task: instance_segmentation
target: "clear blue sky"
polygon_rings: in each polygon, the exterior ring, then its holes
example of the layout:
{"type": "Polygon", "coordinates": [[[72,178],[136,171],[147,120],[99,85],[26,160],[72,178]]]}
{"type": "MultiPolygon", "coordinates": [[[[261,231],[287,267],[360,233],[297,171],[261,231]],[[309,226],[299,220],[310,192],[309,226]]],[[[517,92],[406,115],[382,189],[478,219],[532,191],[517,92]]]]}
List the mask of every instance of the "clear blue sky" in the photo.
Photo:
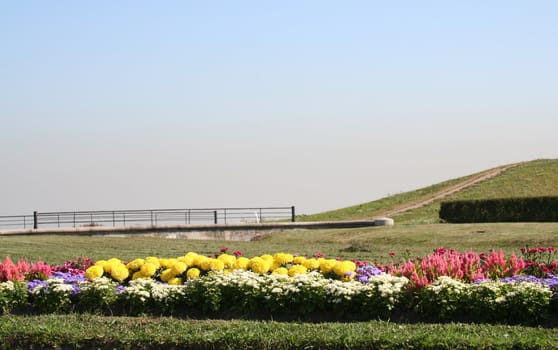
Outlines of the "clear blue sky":
{"type": "Polygon", "coordinates": [[[299,213],[311,213],[365,202],[399,192],[411,190],[508,163],[539,158],[558,158],[558,1],[244,1],[0,1],[0,216],[34,211],[296,205],[299,213]]]}

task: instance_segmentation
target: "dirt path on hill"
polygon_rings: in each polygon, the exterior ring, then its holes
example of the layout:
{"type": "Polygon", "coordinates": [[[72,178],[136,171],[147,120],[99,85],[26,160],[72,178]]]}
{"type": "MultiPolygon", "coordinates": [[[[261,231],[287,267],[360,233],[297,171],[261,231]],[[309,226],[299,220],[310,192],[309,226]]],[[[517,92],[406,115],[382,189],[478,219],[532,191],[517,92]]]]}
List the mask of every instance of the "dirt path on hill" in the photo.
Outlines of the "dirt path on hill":
{"type": "Polygon", "coordinates": [[[388,217],[425,206],[433,202],[458,192],[471,186],[494,177],[511,168],[521,164],[520,162],[512,164],[501,166],[481,173],[471,178],[425,197],[418,201],[400,206],[383,213],[380,215],[388,217]]]}

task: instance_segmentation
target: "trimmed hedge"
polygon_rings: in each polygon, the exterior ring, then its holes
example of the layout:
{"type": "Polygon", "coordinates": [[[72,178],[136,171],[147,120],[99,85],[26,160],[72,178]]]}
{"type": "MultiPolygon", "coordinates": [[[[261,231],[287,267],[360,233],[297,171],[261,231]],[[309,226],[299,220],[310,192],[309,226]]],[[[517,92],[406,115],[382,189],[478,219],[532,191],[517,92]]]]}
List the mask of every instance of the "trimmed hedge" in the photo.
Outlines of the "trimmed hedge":
{"type": "Polygon", "coordinates": [[[527,197],[525,198],[506,198],[496,199],[474,200],[447,201],[441,203],[439,214],[440,219],[445,222],[452,223],[518,222],[558,222],[558,197],[527,197]]]}

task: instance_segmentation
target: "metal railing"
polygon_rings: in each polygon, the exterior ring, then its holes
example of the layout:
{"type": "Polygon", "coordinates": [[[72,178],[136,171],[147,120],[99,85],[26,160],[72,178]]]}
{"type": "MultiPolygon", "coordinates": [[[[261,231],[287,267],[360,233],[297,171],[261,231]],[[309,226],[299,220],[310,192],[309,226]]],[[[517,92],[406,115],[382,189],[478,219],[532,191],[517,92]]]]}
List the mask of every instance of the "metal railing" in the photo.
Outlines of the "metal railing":
{"type": "Polygon", "coordinates": [[[0,216],[0,228],[13,229],[17,229],[21,228],[26,229],[30,229],[34,227],[34,215],[17,215],[15,216],[0,216]]]}
{"type": "Polygon", "coordinates": [[[15,229],[62,227],[125,226],[148,225],[152,226],[167,225],[248,223],[257,223],[275,221],[295,221],[295,206],[289,207],[236,208],[175,209],[124,210],[102,211],[49,212],[34,212],[33,215],[0,216],[0,228],[15,229]]]}

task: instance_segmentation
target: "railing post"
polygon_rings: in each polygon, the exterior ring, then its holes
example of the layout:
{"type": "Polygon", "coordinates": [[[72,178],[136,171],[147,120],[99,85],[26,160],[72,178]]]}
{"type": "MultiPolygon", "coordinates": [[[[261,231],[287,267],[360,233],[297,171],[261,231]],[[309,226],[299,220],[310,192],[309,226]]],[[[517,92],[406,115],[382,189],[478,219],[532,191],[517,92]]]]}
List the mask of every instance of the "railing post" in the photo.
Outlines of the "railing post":
{"type": "Polygon", "coordinates": [[[291,222],[295,222],[296,217],[295,216],[295,206],[291,206],[291,222]]]}
{"type": "Polygon", "coordinates": [[[216,209],[214,212],[214,223],[217,224],[218,222],[218,214],[216,209]]]}
{"type": "Polygon", "coordinates": [[[33,219],[34,223],[33,224],[33,228],[36,229],[38,228],[38,215],[37,211],[34,211],[33,214],[33,219]]]}

